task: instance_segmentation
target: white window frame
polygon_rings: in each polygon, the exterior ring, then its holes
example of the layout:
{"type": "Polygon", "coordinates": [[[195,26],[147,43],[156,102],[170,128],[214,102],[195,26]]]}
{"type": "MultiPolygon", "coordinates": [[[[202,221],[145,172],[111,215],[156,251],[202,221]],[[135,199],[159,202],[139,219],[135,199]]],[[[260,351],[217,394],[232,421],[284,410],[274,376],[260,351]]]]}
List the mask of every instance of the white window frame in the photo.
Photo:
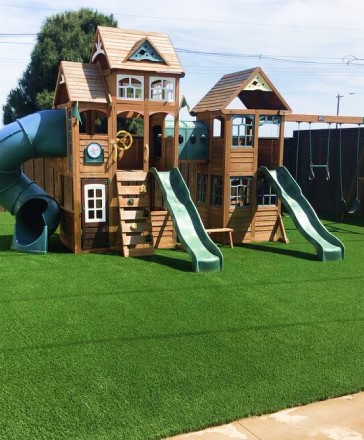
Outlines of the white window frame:
{"type": "Polygon", "coordinates": [[[106,222],[106,186],[103,184],[85,184],[84,187],[84,199],[85,219],[85,223],[97,223],[106,222]],[[97,218],[97,211],[103,212],[101,218],[97,218]],[[101,207],[97,207],[95,203],[101,199],[101,207]],[[96,190],[101,190],[101,195],[100,197],[96,195],[96,190]],[[90,200],[94,202],[94,206],[91,208],[89,205],[90,200]],[[89,190],[93,190],[93,195],[91,196],[88,195],[89,190]],[[94,218],[90,218],[90,212],[94,212],[94,218]]]}
{"type": "Polygon", "coordinates": [[[176,83],[175,78],[165,77],[150,77],[149,85],[150,87],[150,91],[149,96],[152,101],[156,101],[175,102],[175,95],[176,83]],[[161,82],[159,86],[154,86],[152,89],[152,84],[157,82],[161,82]],[[173,86],[170,88],[169,86],[173,86]]]}
{"type": "Polygon", "coordinates": [[[144,77],[142,76],[130,75],[126,75],[118,74],[117,77],[117,85],[116,83],[117,91],[117,99],[133,100],[137,100],[139,101],[144,99],[144,77]],[[126,79],[130,80],[129,81],[128,85],[124,86],[119,85],[120,81],[126,79]],[[133,89],[133,97],[128,97],[127,94],[128,88],[133,89]],[[140,87],[133,84],[132,83],[133,79],[138,81],[141,83],[140,87]],[[140,97],[135,97],[137,89],[141,91],[140,97]],[[123,89],[125,96],[121,96],[121,92],[123,89]]]}

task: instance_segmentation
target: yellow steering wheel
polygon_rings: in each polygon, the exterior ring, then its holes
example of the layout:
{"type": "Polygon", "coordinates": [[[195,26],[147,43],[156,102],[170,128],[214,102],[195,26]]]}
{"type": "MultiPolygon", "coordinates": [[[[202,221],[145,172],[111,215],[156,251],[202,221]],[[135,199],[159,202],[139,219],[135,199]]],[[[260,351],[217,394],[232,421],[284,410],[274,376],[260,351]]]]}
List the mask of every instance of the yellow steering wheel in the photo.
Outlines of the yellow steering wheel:
{"type": "Polygon", "coordinates": [[[116,155],[118,150],[121,151],[128,150],[131,146],[133,142],[133,138],[131,134],[128,132],[124,130],[119,130],[116,136],[116,141],[114,144],[116,155]]]}

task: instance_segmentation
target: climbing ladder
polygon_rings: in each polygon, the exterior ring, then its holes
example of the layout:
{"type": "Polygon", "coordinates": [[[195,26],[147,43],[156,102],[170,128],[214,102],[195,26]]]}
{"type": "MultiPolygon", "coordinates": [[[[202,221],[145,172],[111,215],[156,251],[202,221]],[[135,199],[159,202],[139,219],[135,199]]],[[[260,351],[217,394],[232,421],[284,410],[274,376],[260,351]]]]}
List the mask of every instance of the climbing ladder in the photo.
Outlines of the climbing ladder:
{"type": "Polygon", "coordinates": [[[148,173],[140,170],[132,171],[122,171],[117,171],[117,184],[118,202],[120,217],[120,225],[122,244],[122,252],[125,257],[132,257],[153,255],[154,253],[149,196],[146,178],[148,173]]]}

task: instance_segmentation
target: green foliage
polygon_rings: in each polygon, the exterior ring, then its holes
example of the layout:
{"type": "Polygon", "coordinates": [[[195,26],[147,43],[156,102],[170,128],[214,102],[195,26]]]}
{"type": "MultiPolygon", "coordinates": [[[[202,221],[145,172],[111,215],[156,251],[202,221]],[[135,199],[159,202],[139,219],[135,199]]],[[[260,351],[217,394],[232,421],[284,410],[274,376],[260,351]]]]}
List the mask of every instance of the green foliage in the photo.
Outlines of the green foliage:
{"type": "Polygon", "coordinates": [[[16,88],[10,91],[6,103],[3,107],[3,124],[11,123],[15,119],[36,111],[52,106],[54,92],[60,60],[82,62],[89,62],[90,54],[97,26],[117,27],[117,23],[112,14],[107,16],[91,9],[84,8],[77,11],[69,11],[49,17],[45,22],[37,36],[37,41],[31,55],[31,60],[16,88]]]}
{"type": "Polygon", "coordinates": [[[326,227],[346,244],[346,260],[327,263],[317,261],[313,246],[303,239],[289,219],[285,218],[290,243],[254,243],[247,245],[221,248],[225,261],[223,273],[191,273],[188,254],[175,250],[158,250],[154,258],[123,258],[117,254],[73,254],[64,250],[57,237],[51,240],[49,253],[45,257],[9,251],[14,220],[7,212],[0,215],[0,262],[1,266],[0,313],[0,368],[2,381],[0,391],[0,439],[86,439],[154,439],[238,419],[245,416],[270,412],[326,398],[347,394],[364,389],[364,313],[363,276],[364,242],[363,221],[358,225],[324,222],[326,227]]]}
{"type": "Polygon", "coordinates": [[[117,130],[125,130],[134,135],[139,136],[143,136],[144,128],[144,122],[143,118],[124,118],[118,117],[117,122],[117,130]]]}

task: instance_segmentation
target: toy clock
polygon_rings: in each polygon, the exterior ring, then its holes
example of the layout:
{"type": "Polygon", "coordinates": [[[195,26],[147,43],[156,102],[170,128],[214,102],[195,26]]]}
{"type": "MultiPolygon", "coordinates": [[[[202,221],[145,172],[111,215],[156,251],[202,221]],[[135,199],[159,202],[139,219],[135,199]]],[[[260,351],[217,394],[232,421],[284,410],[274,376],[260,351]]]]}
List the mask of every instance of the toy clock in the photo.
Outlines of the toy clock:
{"type": "Polygon", "coordinates": [[[104,151],[100,144],[96,142],[90,142],[84,150],[84,163],[87,164],[102,164],[104,161],[104,151]]]}

